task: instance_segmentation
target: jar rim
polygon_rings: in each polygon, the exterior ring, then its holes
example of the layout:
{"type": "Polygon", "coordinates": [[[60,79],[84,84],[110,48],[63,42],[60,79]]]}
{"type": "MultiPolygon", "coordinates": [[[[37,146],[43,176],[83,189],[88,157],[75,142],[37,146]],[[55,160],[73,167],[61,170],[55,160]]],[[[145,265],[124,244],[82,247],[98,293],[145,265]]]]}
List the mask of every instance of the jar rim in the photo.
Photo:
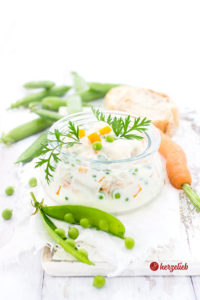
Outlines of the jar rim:
{"type": "MultiPolygon", "coordinates": [[[[86,160],[91,163],[110,164],[118,163],[135,162],[139,161],[149,156],[158,151],[160,145],[161,139],[158,129],[151,123],[148,128],[148,130],[144,132],[145,135],[147,139],[147,145],[144,151],[141,153],[135,156],[129,158],[114,160],[90,159],[82,157],[86,160]]],[[[53,133],[55,129],[58,129],[62,131],[63,126],[62,125],[66,126],[66,124],[70,121],[74,122],[76,125],[80,125],[80,122],[85,121],[83,120],[88,121],[89,119],[90,118],[98,121],[92,112],[88,111],[82,111],[84,112],[80,112],[72,114],[67,115],[53,124],[50,129],[49,131],[53,133]]],[[[129,116],[129,114],[132,119],[134,119],[139,116],[131,114],[130,114],[126,112],[111,110],[107,110],[101,109],[102,112],[107,115],[111,114],[112,116],[125,117],[129,116]]]]}

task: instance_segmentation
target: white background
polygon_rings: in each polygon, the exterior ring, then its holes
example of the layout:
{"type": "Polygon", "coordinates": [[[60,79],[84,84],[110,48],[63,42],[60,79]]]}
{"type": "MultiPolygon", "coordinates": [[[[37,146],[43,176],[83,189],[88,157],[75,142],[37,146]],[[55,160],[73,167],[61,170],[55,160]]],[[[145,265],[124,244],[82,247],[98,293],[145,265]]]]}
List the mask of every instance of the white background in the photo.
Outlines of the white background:
{"type": "MultiPolygon", "coordinates": [[[[39,0],[0,0],[0,107],[1,111],[24,94],[21,87],[24,82],[35,79],[46,79],[55,80],[60,84],[66,84],[69,79],[69,72],[73,70],[78,72],[88,80],[107,82],[127,83],[137,86],[151,88],[168,94],[176,101],[180,108],[186,107],[200,107],[200,91],[199,87],[200,69],[200,41],[199,37],[200,25],[200,2],[191,0],[186,1],[170,0],[166,1],[158,0],[131,0],[78,0],[39,0]]],[[[70,299],[81,299],[82,291],[87,297],[87,289],[91,284],[90,279],[66,279],[64,292],[63,290],[64,283],[58,279],[46,277],[45,283],[41,278],[34,279],[31,275],[32,270],[40,269],[39,256],[33,259],[25,256],[22,262],[21,274],[17,266],[5,270],[5,277],[1,277],[0,287],[1,299],[38,299],[39,290],[43,291],[41,297],[45,299],[70,299]],[[4,291],[3,298],[1,291],[4,291]]],[[[117,299],[116,285],[119,289],[120,299],[123,295],[128,299],[178,299],[178,289],[183,291],[182,299],[195,299],[193,285],[199,293],[199,278],[194,279],[194,283],[187,278],[175,279],[160,278],[154,279],[137,278],[132,281],[112,279],[108,280],[108,298],[117,299]]]]}

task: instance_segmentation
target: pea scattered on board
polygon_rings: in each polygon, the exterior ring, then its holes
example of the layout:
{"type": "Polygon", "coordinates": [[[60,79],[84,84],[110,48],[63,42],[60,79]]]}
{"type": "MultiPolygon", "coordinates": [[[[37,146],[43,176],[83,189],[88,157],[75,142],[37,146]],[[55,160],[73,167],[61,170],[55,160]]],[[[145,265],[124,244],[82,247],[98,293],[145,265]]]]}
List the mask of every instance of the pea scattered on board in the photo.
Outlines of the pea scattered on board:
{"type": "Polygon", "coordinates": [[[94,277],[93,280],[93,286],[97,288],[102,288],[105,284],[106,281],[104,276],[100,275],[98,275],[94,277]]]}
{"type": "Polygon", "coordinates": [[[2,218],[5,220],[9,220],[12,216],[12,210],[10,209],[6,209],[4,210],[3,210],[2,214],[2,218]]]}
{"type": "Polygon", "coordinates": [[[134,239],[130,237],[126,237],[124,241],[125,243],[126,248],[128,249],[132,249],[134,247],[135,243],[134,239]]]}
{"type": "Polygon", "coordinates": [[[10,186],[8,186],[5,190],[5,194],[9,196],[13,195],[14,193],[14,187],[10,186]]]}
{"type": "Polygon", "coordinates": [[[29,186],[32,187],[36,187],[37,185],[37,179],[34,177],[30,179],[29,182],[29,186]]]}

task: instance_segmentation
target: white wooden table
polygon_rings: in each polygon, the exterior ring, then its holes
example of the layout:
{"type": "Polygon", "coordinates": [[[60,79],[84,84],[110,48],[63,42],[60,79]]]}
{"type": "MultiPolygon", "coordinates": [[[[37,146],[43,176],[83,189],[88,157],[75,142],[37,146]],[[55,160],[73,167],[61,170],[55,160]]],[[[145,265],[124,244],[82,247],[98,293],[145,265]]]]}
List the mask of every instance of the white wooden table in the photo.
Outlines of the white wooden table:
{"type": "MultiPolygon", "coordinates": [[[[131,299],[161,299],[170,299],[195,300],[200,299],[200,276],[188,277],[184,276],[178,277],[171,276],[157,277],[156,276],[107,278],[105,288],[98,290],[92,286],[93,277],[51,277],[44,272],[41,265],[41,251],[35,255],[30,251],[21,255],[18,263],[14,263],[6,267],[0,267],[0,291],[1,299],[6,300],[17,299],[15,300],[31,299],[35,300],[40,299],[63,299],[74,300],[99,299],[103,300],[112,299],[118,300],[124,297],[128,300],[131,299]]],[[[198,220],[199,214],[181,193],[180,208],[181,221],[185,232],[188,245],[187,245],[191,252],[195,252],[194,240],[198,237],[194,235],[194,230],[200,233],[198,220]]],[[[11,222],[7,223],[4,221],[0,220],[0,247],[7,242],[11,235],[17,221],[20,212],[15,209],[15,199],[6,198],[0,190],[1,200],[0,198],[1,209],[8,206],[13,208],[15,214],[11,222]]],[[[13,148],[8,148],[1,151],[1,166],[4,176],[1,177],[2,186],[6,186],[7,181],[11,183],[15,178],[15,171],[13,174],[13,162],[16,158],[18,154],[12,156],[12,161],[10,161],[10,150],[13,154],[13,148]]],[[[197,174],[196,181],[199,181],[200,174],[197,174]]],[[[21,187],[16,187],[16,196],[17,190],[21,187]]],[[[194,166],[193,173],[196,170],[194,166]]]]}

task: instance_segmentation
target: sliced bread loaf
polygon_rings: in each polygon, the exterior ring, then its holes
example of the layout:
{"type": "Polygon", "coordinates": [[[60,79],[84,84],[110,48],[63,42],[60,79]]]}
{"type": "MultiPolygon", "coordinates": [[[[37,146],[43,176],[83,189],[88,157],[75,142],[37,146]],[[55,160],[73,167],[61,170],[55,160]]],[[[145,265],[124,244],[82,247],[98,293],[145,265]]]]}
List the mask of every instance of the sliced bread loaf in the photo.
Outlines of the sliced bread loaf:
{"type": "Polygon", "coordinates": [[[124,111],[137,116],[146,117],[152,120],[152,123],[165,133],[171,136],[173,135],[179,123],[179,117],[178,110],[175,104],[167,95],[153,91],[148,89],[131,87],[132,86],[120,86],[112,89],[108,92],[105,98],[105,107],[110,110],[115,110],[124,111]]]}

